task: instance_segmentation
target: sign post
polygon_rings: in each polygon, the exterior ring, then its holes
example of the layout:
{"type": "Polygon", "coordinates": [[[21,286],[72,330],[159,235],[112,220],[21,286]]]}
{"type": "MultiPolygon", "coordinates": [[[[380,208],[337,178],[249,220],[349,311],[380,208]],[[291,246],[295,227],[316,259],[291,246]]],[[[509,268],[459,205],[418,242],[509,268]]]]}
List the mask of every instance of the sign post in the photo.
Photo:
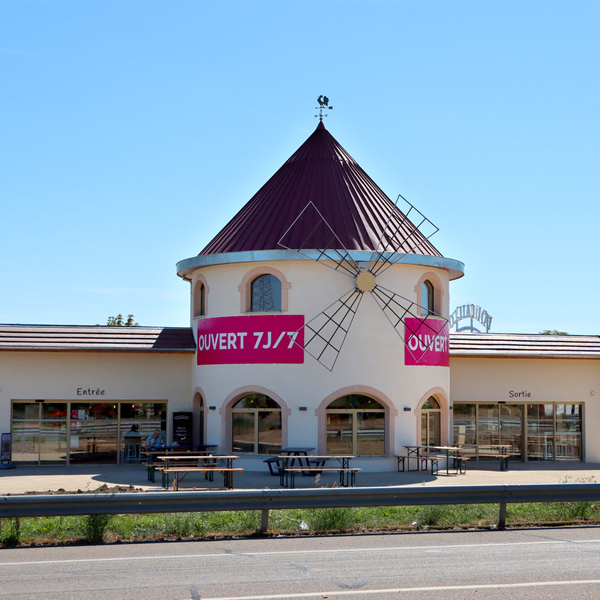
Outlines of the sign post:
{"type": "Polygon", "coordinates": [[[179,446],[191,446],[193,438],[193,412],[173,412],[173,444],[177,444],[179,446]]]}
{"type": "Polygon", "coordinates": [[[12,454],[11,433],[2,433],[1,437],[0,446],[0,469],[11,469],[16,467],[12,463],[12,454]]]}

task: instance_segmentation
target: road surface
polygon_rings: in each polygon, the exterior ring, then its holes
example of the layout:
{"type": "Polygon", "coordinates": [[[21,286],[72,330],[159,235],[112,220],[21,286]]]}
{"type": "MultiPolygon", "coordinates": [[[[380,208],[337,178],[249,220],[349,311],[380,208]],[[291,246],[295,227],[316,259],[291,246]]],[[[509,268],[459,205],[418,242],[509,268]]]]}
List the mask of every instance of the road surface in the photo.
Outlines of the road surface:
{"type": "Polygon", "coordinates": [[[122,544],[49,548],[0,549],[0,598],[58,600],[292,600],[328,598],[332,600],[422,600],[426,599],[455,600],[519,598],[553,600],[600,598],[600,528],[533,529],[513,531],[433,532],[369,535],[122,544]]]}

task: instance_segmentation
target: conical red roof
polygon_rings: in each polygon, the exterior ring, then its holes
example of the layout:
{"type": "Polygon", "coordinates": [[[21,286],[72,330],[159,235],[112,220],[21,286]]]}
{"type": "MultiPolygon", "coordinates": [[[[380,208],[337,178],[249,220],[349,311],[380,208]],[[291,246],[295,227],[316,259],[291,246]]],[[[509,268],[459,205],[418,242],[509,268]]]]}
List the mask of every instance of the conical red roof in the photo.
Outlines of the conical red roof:
{"type": "Polygon", "coordinates": [[[436,248],[410,224],[385,194],[333,137],[320,121],[315,131],[202,251],[200,256],[232,252],[282,249],[281,240],[286,247],[297,249],[308,240],[314,245],[302,245],[315,249],[382,250],[402,252],[441,257],[436,248]],[[396,229],[399,234],[395,240],[382,234],[389,229],[396,229]],[[385,249],[378,243],[382,236],[386,238],[385,249]],[[337,240],[323,222],[320,214],[334,232],[337,240]],[[302,212],[302,219],[296,220],[302,212]],[[290,227],[296,221],[290,233],[290,227]]]}

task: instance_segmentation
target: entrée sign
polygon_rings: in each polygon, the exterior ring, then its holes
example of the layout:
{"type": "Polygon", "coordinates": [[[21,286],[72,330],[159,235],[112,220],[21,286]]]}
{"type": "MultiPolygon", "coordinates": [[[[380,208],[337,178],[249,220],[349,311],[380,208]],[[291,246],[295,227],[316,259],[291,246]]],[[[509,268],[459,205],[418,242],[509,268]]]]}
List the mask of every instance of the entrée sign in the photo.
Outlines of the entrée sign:
{"type": "Polygon", "coordinates": [[[405,365],[438,366],[449,367],[449,329],[447,321],[427,318],[423,320],[416,318],[405,318],[406,333],[405,354],[405,365]]]}
{"type": "Polygon", "coordinates": [[[222,317],[198,320],[197,333],[197,365],[236,364],[304,364],[304,315],[252,315],[250,316],[222,317]]]}

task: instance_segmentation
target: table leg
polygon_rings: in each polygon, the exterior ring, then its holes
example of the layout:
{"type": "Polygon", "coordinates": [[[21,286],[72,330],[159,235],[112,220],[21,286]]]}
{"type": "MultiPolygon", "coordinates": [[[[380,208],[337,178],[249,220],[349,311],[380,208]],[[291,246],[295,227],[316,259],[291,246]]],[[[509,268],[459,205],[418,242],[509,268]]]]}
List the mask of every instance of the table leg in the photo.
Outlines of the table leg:
{"type": "Polygon", "coordinates": [[[419,471],[420,469],[419,461],[420,459],[419,451],[418,450],[414,450],[412,451],[408,450],[407,456],[408,466],[408,471],[419,471]],[[416,462],[416,469],[411,469],[410,466],[410,460],[415,458],[416,462]]]}

